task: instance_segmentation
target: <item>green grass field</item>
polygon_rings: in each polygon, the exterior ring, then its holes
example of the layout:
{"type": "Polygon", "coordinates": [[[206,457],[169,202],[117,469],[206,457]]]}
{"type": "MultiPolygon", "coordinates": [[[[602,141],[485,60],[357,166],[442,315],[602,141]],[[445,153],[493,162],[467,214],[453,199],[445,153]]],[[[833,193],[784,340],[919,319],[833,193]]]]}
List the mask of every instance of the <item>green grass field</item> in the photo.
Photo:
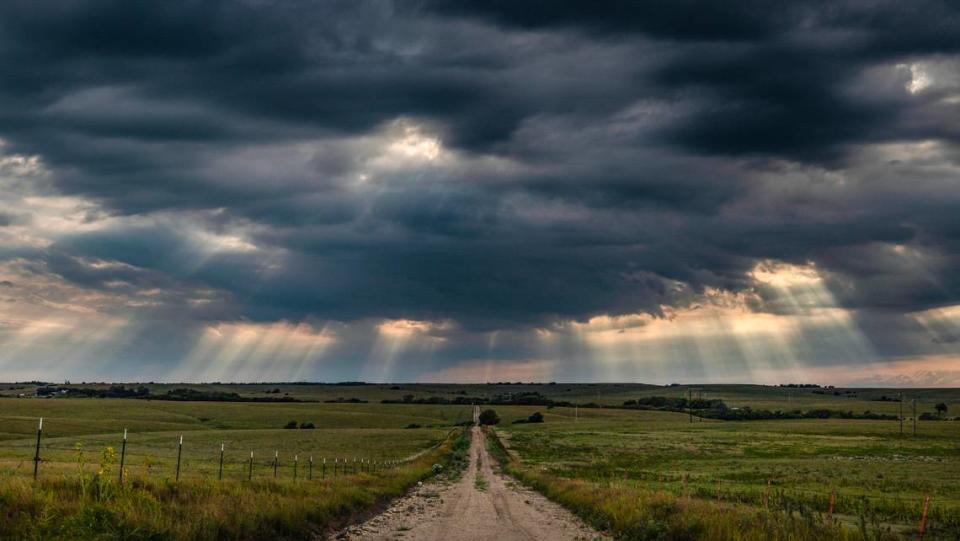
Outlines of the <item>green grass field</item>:
{"type": "Polygon", "coordinates": [[[275,451],[279,453],[282,474],[291,477],[294,455],[301,457],[300,468],[307,468],[309,457],[313,455],[316,469],[324,460],[362,459],[380,461],[400,459],[440,443],[454,424],[469,420],[470,408],[463,406],[297,403],[285,404],[201,402],[173,402],[115,399],[0,399],[0,476],[31,475],[38,417],[45,417],[41,447],[41,474],[52,475],[74,469],[78,460],[92,465],[103,448],[110,447],[120,453],[123,428],[129,429],[125,465],[133,476],[174,476],[179,437],[184,436],[181,468],[183,476],[211,476],[217,473],[221,442],[225,448],[225,476],[240,477],[248,466],[250,451],[254,452],[255,474],[271,475],[275,451]],[[314,423],[315,429],[283,429],[289,421],[314,423]],[[404,428],[416,424],[422,428],[404,428]]]}
{"type": "Polygon", "coordinates": [[[685,414],[662,412],[620,412],[612,415],[582,417],[576,422],[570,422],[571,412],[562,407],[546,412],[545,424],[501,425],[498,431],[525,468],[548,477],[627,487],[715,501],[718,493],[722,502],[761,508],[770,482],[768,501],[781,505],[793,505],[826,515],[831,493],[836,491],[834,514],[854,527],[863,519],[877,528],[908,534],[918,526],[924,496],[931,495],[930,526],[935,538],[954,539],[960,536],[960,454],[960,421],[920,422],[919,437],[901,436],[896,421],[816,420],[729,422],[708,421],[691,423],[685,414]]]}
{"type": "Polygon", "coordinates": [[[456,424],[470,418],[469,406],[392,405],[370,404],[173,402],[117,399],[6,399],[0,399],[0,533],[0,539],[302,539],[316,536],[391,497],[399,496],[412,484],[432,474],[434,464],[450,461],[456,424]],[[39,482],[32,482],[37,420],[44,417],[39,482]],[[120,459],[123,428],[129,429],[124,465],[124,482],[120,484],[120,459]],[[180,480],[175,479],[179,436],[183,437],[180,480]],[[314,423],[315,429],[283,429],[291,421],[314,423]],[[220,444],[225,445],[223,479],[219,479],[220,444]],[[275,479],[273,464],[275,451],[280,457],[275,479]],[[253,475],[249,470],[251,450],[254,454],[253,475]],[[299,458],[294,482],[294,456],[299,458]]]}

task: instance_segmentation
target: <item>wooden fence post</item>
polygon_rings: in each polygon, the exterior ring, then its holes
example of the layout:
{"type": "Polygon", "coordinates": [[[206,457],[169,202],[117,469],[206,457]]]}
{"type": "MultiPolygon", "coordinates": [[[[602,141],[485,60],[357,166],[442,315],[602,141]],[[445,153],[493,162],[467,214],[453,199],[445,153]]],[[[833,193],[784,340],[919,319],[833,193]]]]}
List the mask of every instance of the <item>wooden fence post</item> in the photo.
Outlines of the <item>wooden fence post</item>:
{"type": "Polygon", "coordinates": [[[278,476],[278,451],[275,451],[275,456],[274,460],[273,467],[274,478],[276,479],[278,476]]]}
{"type": "Polygon", "coordinates": [[[926,494],[924,501],[921,519],[919,529],[918,541],[923,541],[924,536],[926,531],[926,525],[927,519],[930,500],[930,496],[926,494]]]}
{"type": "Polygon", "coordinates": [[[222,480],[223,472],[224,456],[225,444],[221,442],[221,447],[220,452],[219,461],[218,480],[222,480]]]}
{"type": "Polygon", "coordinates": [[[249,460],[248,481],[252,481],[253,461],[254,456],[254,452],[252,451],[251,450],[249,460]]]}
{"type": "Polygon", "coordinates": [[[312,454],[309,458],[309,459],[308,480],[312,480],[313,461],[313,457],[312,454]]]}

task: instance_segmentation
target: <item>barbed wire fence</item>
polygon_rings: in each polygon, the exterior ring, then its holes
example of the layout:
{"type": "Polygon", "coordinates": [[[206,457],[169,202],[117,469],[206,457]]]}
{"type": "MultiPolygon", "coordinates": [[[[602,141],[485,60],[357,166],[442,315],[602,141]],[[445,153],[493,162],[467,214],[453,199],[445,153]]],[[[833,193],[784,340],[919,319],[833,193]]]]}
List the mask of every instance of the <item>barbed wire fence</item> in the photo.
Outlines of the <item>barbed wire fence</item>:
{"type": "Polygon", "coordinates": [[[179,482],[182,477],[224,480],[257,481],[266,479],[291,482],[335,479],[340,477],[363,474],[373,475],[389,473],[413,461],[425,453],[442,445],[442,441],[407,457],[370,457],[355,453],[350,455],[315,452],[308,450],[281,454],[279,449],[268,455],[245,449],[231,450],[224,441],[216,445],[208,456],[197,456],[194,448],[189,456],[184,456],[184,448],[190,446],[190,441],[181,434],[171,439],[171,446],[165,449],[156,445],[157,436],[151,436],[150,451],[143,451],[131,438],[127,429],[117,435],[116,444],[102,441],[102,435],[98,435],[98,444],[105,444],[99,451],[99,462],[96,455],[91,456],[87,447],[80,442],[70,445],[61,437],[50,443],[44,442],[44,423],[41,417],[38,422],[36,439],[30,447],[32,456],[13,460],[12,474],[32,475],[32,480],[40,480],[52,466],[57,473],[72,471],[81,475],[93,472],[104,475],[116,465],[116,480],[121,484],[129,481],[130,476],[138,474],[144,479],[168,479],[179,482]]]}

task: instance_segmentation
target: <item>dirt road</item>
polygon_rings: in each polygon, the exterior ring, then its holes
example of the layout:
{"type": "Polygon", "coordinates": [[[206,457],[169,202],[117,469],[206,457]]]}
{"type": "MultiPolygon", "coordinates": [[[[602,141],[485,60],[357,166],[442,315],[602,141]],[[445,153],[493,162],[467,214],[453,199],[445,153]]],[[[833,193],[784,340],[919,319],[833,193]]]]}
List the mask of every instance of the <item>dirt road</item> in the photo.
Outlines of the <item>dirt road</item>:
{"type": "Polygon", "coordinates": [[[426,483],[395,503],[383,513],[372,518],[366,522],[349,528],[335,535],[336,539],[359,540],[395,540],[428,541],[473,540],[480,541],[547,540],[551,541],[608,539],[586,526],[572,514],[539,494],[524,488],[510,478],[493,471],[491,458],[487,453],[483,431],[474,426],[470,451],[470,466],[456,483],[426,483]]]}

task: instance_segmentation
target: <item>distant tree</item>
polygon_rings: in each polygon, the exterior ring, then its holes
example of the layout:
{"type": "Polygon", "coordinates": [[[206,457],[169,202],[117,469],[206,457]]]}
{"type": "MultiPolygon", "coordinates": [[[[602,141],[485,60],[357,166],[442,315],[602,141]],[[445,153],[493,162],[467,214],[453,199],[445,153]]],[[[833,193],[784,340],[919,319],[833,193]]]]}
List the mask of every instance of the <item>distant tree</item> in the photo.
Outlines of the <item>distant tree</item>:
{"type": "Polygon", "coordinates": [[[496,412],[492,409],[486,409],[481,412],[479,416],[479,421],[481,425],[495,425],[499,423],[500,419],[496,412]]]}
{"type": "Polygon", "coordinates": [[[298,425],[297,421],[293,420],[291,420],[283,427],[286,429],[295,429],[299,426],[298,425]]]}
{"type": "Polygon", "coordinates": [[[946,403],[941,402],[941,403],[936,403],[935,408],[938,414],[938,416],[942,416],[943,414],[947,413],[948,409],[948,407],[946,403]]]}
{"type": "Polygon", "coordinates": [[[410,394],[407,394],[402,397],[403,402],[407,403],[411,403],[414,399],[414,395],[410,394]]]}
{"type": "Polygon", "coordinates": [[[543,423],[544,421],[544,417],[542,413],[538,412],[534,412],[534,413],[530,415],[527,419],[528,423],[543,423]]]}
{"type": "Polygon", "coordinates": [[[315,427],[314,423],[310,422],[303,422],[301,423],[300,424],[300,429],[314,429],[315,427]]]}

